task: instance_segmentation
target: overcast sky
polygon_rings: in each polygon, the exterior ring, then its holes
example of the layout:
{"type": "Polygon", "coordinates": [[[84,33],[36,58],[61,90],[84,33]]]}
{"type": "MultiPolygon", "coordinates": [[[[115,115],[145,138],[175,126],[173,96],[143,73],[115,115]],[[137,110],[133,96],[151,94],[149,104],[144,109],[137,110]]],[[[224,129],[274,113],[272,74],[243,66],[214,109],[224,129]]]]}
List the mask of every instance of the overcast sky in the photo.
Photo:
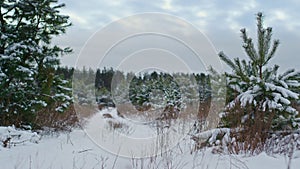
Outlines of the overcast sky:
{"type": "MultiPolygon", "coordinates": [[[[125,17],[141,13],[150,12],[159,12],[174,15],[186,20],[192,24],[208,37],[214,46],[217,52],[223,51],[231,58],[235,57],[246,58],[241,46],[240,29],[245,27],[248,31],[250,36],[255,37],[256,33],[256,25],[255,14],[260,11],[265,15],[265,26],[273,27],[273,38],[280,39],[281,44],[275,57],[272,62],[280,65],[282,70],[294,67],[299,70],[300,57],[299,55],[300,47],[299,43],[300,37],[300,11],[300,1],[294,0],[277,1],[271,0],[266,0],[262,1],[254,0],[241,1],[235,0],[162,0],[157,1],[153,0],[149,1],[135,0],[87,0],[83,1],[77,0],[59,0],[67,5],[61,12],[70,16],[73,26],[68,29],[66,34],[56,38],[54,42],[60,45],[69,46],[75,50],[73,54],[64,57],[61,62],[65,65],[74,66],[80,51],[89,38],[97,31],[111,23],[125,17]]],[[[103,38],[109,38],[108,36],[103,38]]]]}

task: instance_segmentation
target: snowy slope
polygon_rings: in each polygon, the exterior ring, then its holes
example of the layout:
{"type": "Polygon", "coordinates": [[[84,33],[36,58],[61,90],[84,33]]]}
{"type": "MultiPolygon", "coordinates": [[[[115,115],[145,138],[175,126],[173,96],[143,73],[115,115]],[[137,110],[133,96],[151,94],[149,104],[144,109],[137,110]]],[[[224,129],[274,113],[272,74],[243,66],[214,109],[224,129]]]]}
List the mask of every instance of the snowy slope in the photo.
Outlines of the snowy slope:
{"type": "MultiPolygon", "coordinates": [[[[233,168],[266,169],[280,169],[287,168],[287,159],[283,156],[270,157],[264,153],[253,157],[244,157],[241,155],[224,155],[211,153],[211,149],[207,149],[200,152],[191,154],[190,140],[188,138],[170,151],[160,156],[151,158],[139,159],[126,158],[115,156],[115,155],[105,151],[93,142],[83,130],[79,129],[75,129],[70,133],[61,133],[57,136],[44,136],[41,138],[35,133],[28,131],[20,131],[10,128],[14,132],[16,132],[21,135],[20,138],[27,136],[24,142],[21,144],[7,148],[0,147],[0,169],[77,169],[110,168],[120,169],[143,168],[157,168],[161,169],[170,168],[203,169],[226,169],[233,168]],[[31,141],[27,138],[35,138],[39,138],[38,141],[31,141]]],[[[297,169],[300,165],[299,151],[297,152],[292,162],[292,169],[297,169]]],[[[0,127],[0,135],[2,138],[8,135],[7,127],[0,127]]],[[[113,112],[105,110],[101,114],[113,112]]],[[[99,116],[93,116],[95,117],[99,118],[99,116]]]]}

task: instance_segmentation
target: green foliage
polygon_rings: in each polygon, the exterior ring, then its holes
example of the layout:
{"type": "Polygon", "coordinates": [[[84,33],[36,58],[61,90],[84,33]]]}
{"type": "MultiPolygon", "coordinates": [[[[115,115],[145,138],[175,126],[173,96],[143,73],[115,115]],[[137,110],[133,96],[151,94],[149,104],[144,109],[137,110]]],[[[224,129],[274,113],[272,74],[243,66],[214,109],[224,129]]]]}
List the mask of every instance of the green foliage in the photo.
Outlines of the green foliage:
{"type": "Polygon", "coordinates": [[[236,125],[241,123],[248,124],[266,124],[271,121],[270,128],[278,130],[279,129],[289,129],[297,127],[297,116],[298,112],[291,106],[291,102],[294,101],[299,100],[299,95],[297,91],[299,88],[300,74],[293,69],[289,70],[282,74],[278,74],[279,67],[277,64],[272,67],[267,66],[271,58],[273,58],[279,44],[279,40],[274,40],[272,43],[272,28],[263,28],[263,17],[262,13],[257,13],[257,48],[255,48],[252,39],[247,34],[246,29],[241,29],[243,43],[243,47],[250,61],[242,60],[236,58],[232,60],[227,57],[223,52],[219,53],[220,58],[232,69],[232,73],[226,73],[230,90],[236,96],[230,102],[228,106],[229,114],[227,114],[228,120],[237,120],[230,118],[230,112],[234,114],[238,112],[240,114],[234,116],[239,119],[240,123],[232,123],[228,121],[224,123],[236,125]],[[256,118],[262,116],[262,118],[256,118]]]}
{"type": "Polygon", "coordinates": [[[81,104],[94,104],[96,100],[97,104],[113,105],[117,103],[119,104],[130,103],[138,107],[149,106],[149,104],[157,108],[162,108],[169,105],[181,107],[183,102],[199,101],[199,99],[204,103],[210,99],[211,96],[210,77],[204,74],[189,74],[175,73],[171,74],[154,72],[150,74],[145,73],[145,74],[136,75],[131,72],[126,73],[110,68],[97,69],[94,73],[83,68],[82,70],[76,69],[74,74],[76,77],[76,81],[73,81],[73,86],[77,90],[73,92],[76,101],[81,104]],[[103,103],[103,101],[107,102],[109,103],[103,103]]]}
{"type": "Polygon", "coordinates": [[[31,123],[36,111],[43,107],[51,106],[53,102],[58,102],[62,103],[57,110],[62,111],[61,107],[67,107],[71,102],[69,86],[68,82],[61,79],[55,72],[59,65],[59,57],[72,51],[68,48],[62,48],[51,44],[51,40],[55,36],[65,33],[66,28],[70,26],[69,17],[61,14],[59,10],[66,5],[58,4],[56,0],[33,1],[31,0],[5,0],[0,3],[0,59],[0,122],[3,125],[31,123]]]}
{"type": "Polygon", "coordinates": [[[159,108],[164,107],[167,105],[171,105],[175,107],[180,107],[180,99],[181,99],[179,86],[178,85],[171,75],[163,73],[159,74],[155,72],[150,75],[148,74],[144,74],[142,78],[141,76],[137,77],[137,76],[133,78],[130,84],[129,93],[129,98],[133,105],[138,106],[143,106],[148,104],[151,102],[157,107],[159,108]]]}

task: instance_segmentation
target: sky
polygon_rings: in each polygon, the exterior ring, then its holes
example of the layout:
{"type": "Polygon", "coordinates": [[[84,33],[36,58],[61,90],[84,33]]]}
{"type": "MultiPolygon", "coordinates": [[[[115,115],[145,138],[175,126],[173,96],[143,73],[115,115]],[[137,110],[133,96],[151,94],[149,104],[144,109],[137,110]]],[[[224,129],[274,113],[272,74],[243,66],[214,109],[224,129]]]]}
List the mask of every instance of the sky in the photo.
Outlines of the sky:
{"type": "MultiPolygon", "coordinates": [[[[88,0],[82,1],[76,0],[60,0],[59,2],[66,4],[66,7],[62,9],[62,13],[70,16],[73,26],[67,29],[67,33],[54,39],[54,43],[73,48],[74,52],[70,55],[62,57],[62,65],[74,66],[85,65],[88,67],[93,61],[89,63],[84,61],[90,59],[78,59],[78,57],[86,57],[82,54],[90,55],[89,53],[85,53],[84,49],[95,36],[102,41],[110,41],[112,36],[121,30],[112,30],[107,34],[100,36],[99,33],[113,23],[121,21],[120,19],[139,14],[153,12],[175,16],[189,23],[199,30],[211,43],[216,53],[223,51],[230,58],[240,57],[245,60],[246,56],[243,50],[240,35],[240,28],[247,28],[248,34],[256,41],[256,18],[255,14],[263,11],[265,27],[273,27],[273,39],[280,39],[280,45],[275,57],[271,60],[271,64],[277,64],[281,66],[281,71],[291,68],[295,68],[299,70],[300,56],[298,56],[300,48],[299,42],[300,38],[300,11],[300,1],[294,0],[279,1],[269,0],[260,1],[256,0],[240,1],[242,0],[162,0],[158,1],[154,0],[150,1],[136,0],[88,0]]],[[[139,23],[144,23],[143,20],[132,25],[147,26],[139,23]]],[[[171,25],[171,27],[177,27],[177,25],[171,25]]],[[[153,51],[157,53],[163,53],[164,52],[153,51]]],[[[141,52],[145,56],[148,54],[141,52]]]]}

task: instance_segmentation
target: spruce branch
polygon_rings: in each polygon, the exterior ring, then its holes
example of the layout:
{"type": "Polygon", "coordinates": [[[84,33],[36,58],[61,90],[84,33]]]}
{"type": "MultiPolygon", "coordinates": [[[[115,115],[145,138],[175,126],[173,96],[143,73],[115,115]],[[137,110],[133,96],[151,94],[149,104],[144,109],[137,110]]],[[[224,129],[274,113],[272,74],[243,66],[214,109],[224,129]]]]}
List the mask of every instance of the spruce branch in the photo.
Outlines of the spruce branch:
{"type": "Polygon", "coordinates": [[[226,63],[229,65],[227,66],[229,66],[233,69],[235,69],[236,68],[233,62],[225,55],[223,51],[222,50],[219,54],[219,56],[221,59],[222,60],[226,63]]]}

